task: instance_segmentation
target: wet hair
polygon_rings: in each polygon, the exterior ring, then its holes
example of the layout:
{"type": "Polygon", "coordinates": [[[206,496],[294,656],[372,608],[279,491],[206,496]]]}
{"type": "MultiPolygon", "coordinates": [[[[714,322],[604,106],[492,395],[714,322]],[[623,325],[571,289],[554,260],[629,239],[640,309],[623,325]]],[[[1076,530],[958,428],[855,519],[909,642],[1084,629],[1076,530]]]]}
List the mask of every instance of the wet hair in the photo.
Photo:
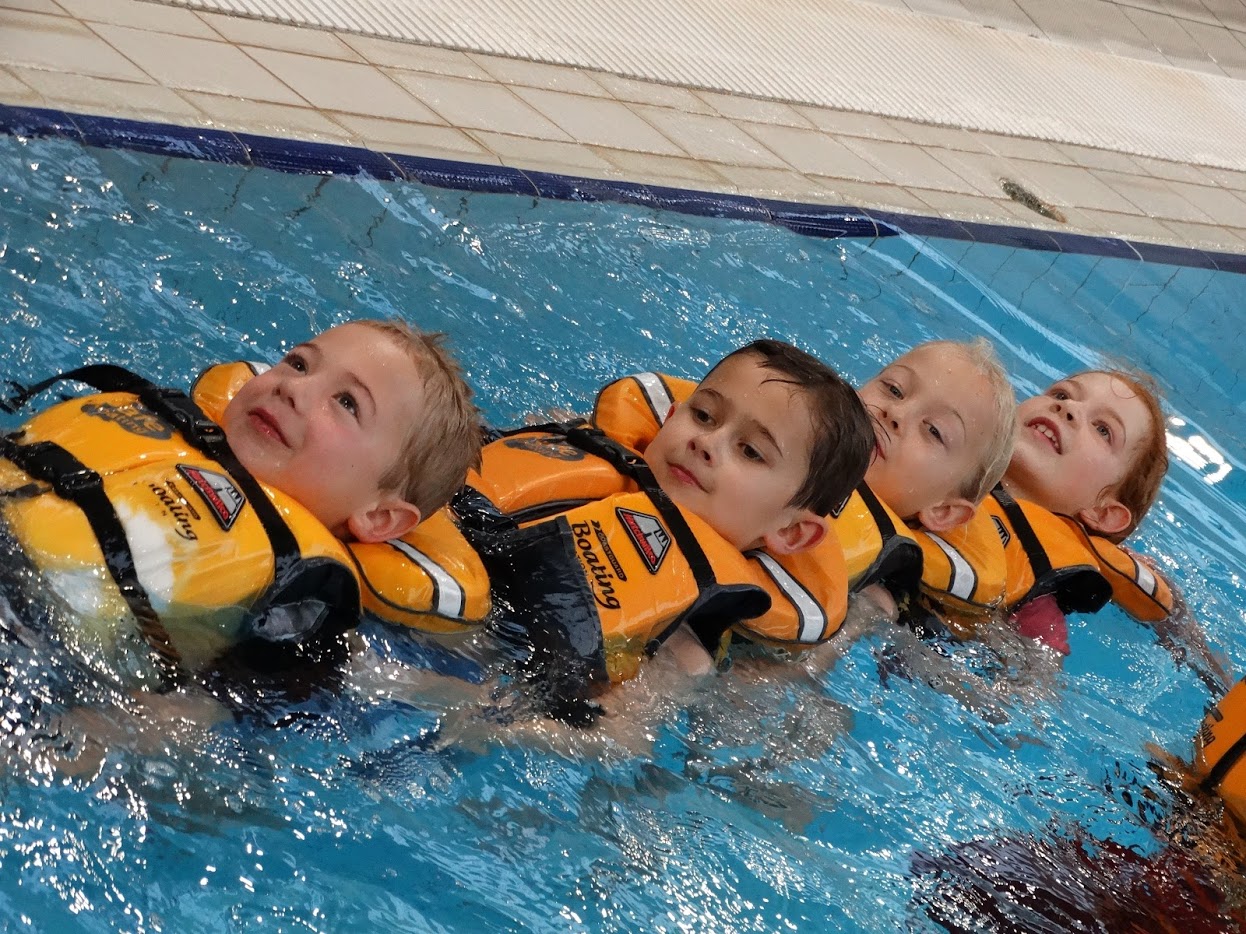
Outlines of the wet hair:
{"type": "Polygon", "coordinates": [[[992,344],[983,336],[967,342],[947,341],[931,341],[912,348],[945,346],[955,349],[987,381],[992,405],[988,421],[983,427],[987,437],[987,443],[957,493],[977,505],[998,484],[1006,471],[1012,456],[1017,433],[1017,405],[1013,388],[992,344]]]}
{"type": "Polygon", "coordinates": [[[756,358],[762,368],[776,372],[775,381],[786,383],[799,390],[807,401],[812,428],[812,439],[809,470],[802,485],[788,504],[821,515],[836,513],[862,480],[869,463],[875,442],[872,423],[855,390],[831,368],[813,356],[787,343],[771,339],[760,339],[723,357],[710,372],[732,358],[745,355],[756,358]]]}
{"type": "Polygon", "coordinates": [[[1131,515],[1130,524],[1121,532],[1102,536],[1118,544],[1135,530],[1156,500],[1169,464],[1165,421],[1161,406],[1161,392],[1154,378],[1143,372],[1120,369],[1086,370],[1069,378],[1095,373],[1103,373],[1125,384],[1144,404],[1147,410],[1150,429],[1144,443],[1139,447],[1116,489],[1109,488],[1104,492],[1113,496],[1129,509],[1131,515]]]}
{"type": "Polygon", "coordinates": [[[418,508],[424,519],[446,504],[464,482],[468,469],[479,465],[481,444],[480,415],[472,400],[472,391],[446,346],[446,334],[419,332],[400,320],[361,320],[354,323],[383,334],[408,353],[423,383],[422,409],[412,417],[412,423],[395,462],[379,481],[380,489],[395,491],[405,500],[418,508]]]}

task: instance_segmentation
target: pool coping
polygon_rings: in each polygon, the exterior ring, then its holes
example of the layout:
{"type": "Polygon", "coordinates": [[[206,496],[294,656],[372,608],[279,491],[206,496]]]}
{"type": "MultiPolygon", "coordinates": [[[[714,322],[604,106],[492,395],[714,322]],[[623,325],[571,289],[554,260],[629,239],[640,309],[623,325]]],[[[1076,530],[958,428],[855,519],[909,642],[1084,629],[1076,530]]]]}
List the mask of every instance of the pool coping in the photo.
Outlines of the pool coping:
{"type": "Polygon", "coordinates": [[[1246,274],[1246,255],[1109,237],[921,215],[844,205],[833,206],[520,169],[515,167],[377,151],[366,148],[210,128],[201,128],[0,103],[0,131],[18,137],[60,137],[90,146],[261,168],[294,174],[365,175],[382,180],[398,180],[473,192],[514,194],[568,201],[621,203],[697,216],[757,221],[782,226],[798,234],[820,238],[925,236],[1041,251],[1139,260],[1193,268],[1246,274]]]}

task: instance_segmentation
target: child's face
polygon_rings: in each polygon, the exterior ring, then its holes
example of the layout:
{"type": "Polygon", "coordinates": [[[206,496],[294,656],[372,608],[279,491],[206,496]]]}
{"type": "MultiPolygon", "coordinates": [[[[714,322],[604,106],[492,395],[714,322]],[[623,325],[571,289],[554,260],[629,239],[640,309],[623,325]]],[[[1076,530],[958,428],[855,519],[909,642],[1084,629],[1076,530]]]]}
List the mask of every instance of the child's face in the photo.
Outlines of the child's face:
{"type": "Polygon", "coordinates": [[[969,503],[960,495],[990,439],[986,435],[994,404],[988,379],[956,348],[948,345],[920,346],[894,361],[860,390],[860,397],[875,421],[876,450],[865,478],[874,493],[904,519],[917,518],[926,527],[938,530],[942,525],[932,514],[944,502],[969,503]]]}
{"type": "Polygon", "coordinates": [[[788,526],[805,511],[788,505],[808,476],[813,437],[805,393],[784,381],[784,375],[762,367],[753,355],[743,354],[728,359],[703,380],[689,400],[675,409],[645,451],[645,458],[660,486],[674,502],[700,517],[734,546],[743,550],[761,544],[764,537],[788,526]]]}
{"type": "Polygon", "coordinates": [[[227,439],[241,462],[257,479],[295,498],[337,535],[345,536],[347,519],[386,498],[378,482],[394,464],[423,406],[423,383],[409,354],[384,334],[364,326],[349,324],[331,329],[292,350],[280,364],[248,381],[228,404],[222,420],[227,439]]]}
{"type": "Polygon", "coordinates": [[[1148,406],[1127,384],[1108,373],[1091,372],[1057,382],[1043,394],[1019,404],[1017,445],[1004,480],[1015,495],[1027,499],[1057,513],[1076,517],[1109,501],[1129,470],[1136,452],[1148,440],[1151,428],[1148,406]]]}

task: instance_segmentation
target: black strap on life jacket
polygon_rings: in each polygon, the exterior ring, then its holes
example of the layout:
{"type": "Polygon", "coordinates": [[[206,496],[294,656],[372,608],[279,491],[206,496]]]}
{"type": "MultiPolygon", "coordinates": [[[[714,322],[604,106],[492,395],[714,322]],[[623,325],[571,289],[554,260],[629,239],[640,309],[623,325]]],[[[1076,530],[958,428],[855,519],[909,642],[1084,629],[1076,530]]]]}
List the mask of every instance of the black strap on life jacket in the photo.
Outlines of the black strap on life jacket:
{"type": "Polygon", "coordinates": [[[1200,787],[1210,793],[1216,793],[1229,772],[1239,764],[1246,752],[1246,734],[1236,740],[1214,765],[1200,783],[1200,787]]]}
{"type": "MultiPolygon", "coordinates": [[[[658,484],[651,470],[642,457],[608,436],[601,430],[580,420],[572,423],[551,423],[502,432],[501,436],[541,433],[558,435],[577,448],[610,464],[622,475],[632,480],[647,497],[665,521],[675,542],[686,560],[699,590],[704,594],[717,585],[717,580],[708,557],[680,510],[658,484]]],[[[687,618],[679,617],[645,647],[651,656],[685,620],[711,655],[716,651],[723,634],[733,621],[730,615],[713,613],[699,613],[687,618]]]]}
{"type": "Polygon", "coordinates": [[[1021,507],[1000,485],[990,493],[1001,506],[1030,563],[1035,581],[1034,589],[1021,602],[1026,602],[1030,597],[1053,593],[1062,612],[1098,612],[1111,598],[1111,585],[1096,566],[1086,565],[1053,569],[1051,559],[1021,507]]]}
{"type": "MultiPolygon", "coordinates": [[[[80,507],[97,537],[109,572],[139,623],[141,631],[156,654],[165,682],[172,687],[186,680],[178,654],[136,575],[132,550],[110,500],[103,491],[102,478],[66,450],[50,442],[19,444],[19,436],[8,436],[0,453],[34,478],[50,484],[58,495],[80,507]]],[[[82,382],[102,392],[122,392],[135,395],[143,406],[175,428],[194,448],[221,466],[252,504],[270,542],[274,559],[274,581],[283,580],[300,559],[300,550],[294,534],[267,495],[230,449],[222,428],[208,418],[194,401],[180,390],[161,387],[121,367],[109,364],[95,364],[73,369],[24,389],[6,402],[15,411],[43,391],[62,381],[82,382]]]]}
{"type": "Polygon", "coordinates": [[[1021,544],[1031,566],[1036,582],[1052,571],[1051,560],[1024,512],[1014,498],[1000,486],[996,486],[991,494],[1001,506],[1021,544]]]}

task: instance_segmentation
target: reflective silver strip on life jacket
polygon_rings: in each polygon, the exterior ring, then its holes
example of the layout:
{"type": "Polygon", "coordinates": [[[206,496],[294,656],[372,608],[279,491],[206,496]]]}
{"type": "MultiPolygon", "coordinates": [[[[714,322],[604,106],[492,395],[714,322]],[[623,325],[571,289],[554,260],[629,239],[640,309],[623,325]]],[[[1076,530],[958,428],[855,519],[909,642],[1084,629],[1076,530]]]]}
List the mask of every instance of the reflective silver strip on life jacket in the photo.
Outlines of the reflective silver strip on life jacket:
{"type": "Polygon", "coordinates": [[[967,560],[952,546],[940,537],[932,533],[928,533],[930,537],[948,558],[952,569],[951,578],[948,585],[947,592],[960,599],[967,601],[971,599],[976,587],[977,581],[976,574],[967,560]]]}
{"type": "Polygon", "coordinates": [[[799,641],[803,643],[815,643],[821,640],[827,627],[828,621],[825,611],[817,601],[799,581],[791,575],[770,555],[761,551],[750,551],[748,556],[758,561],[795,608],[800,620],[800,630],[799,641]]]}
{"type": "Polygon", "coordinates": [[[400,539],[392,539],[386,543],[399,551],[426,572],[432,582],[434,590],[432,604],[433,611],[436,615],[453,619],[463,619],[466,611],[466,593],[454,577],[427,555],[400,539]]]}
{"type": "Polygon", "coordinates": [[[1134,578],[1137,585],[1141,589],[1149,596],[1154,599],[1157,587],[1157,580],[1155,574],[1148,566],[1131,555],[1131,560],[1135,569],[1134,578]]]}
{"type": "Polygon", "coordinates": [[[640,386],[655,418],[659,425],[663,424],[669,414],[674,403],[665,385],[659,375],[653,372],[642,372],[631,376],[640,386]]]}

